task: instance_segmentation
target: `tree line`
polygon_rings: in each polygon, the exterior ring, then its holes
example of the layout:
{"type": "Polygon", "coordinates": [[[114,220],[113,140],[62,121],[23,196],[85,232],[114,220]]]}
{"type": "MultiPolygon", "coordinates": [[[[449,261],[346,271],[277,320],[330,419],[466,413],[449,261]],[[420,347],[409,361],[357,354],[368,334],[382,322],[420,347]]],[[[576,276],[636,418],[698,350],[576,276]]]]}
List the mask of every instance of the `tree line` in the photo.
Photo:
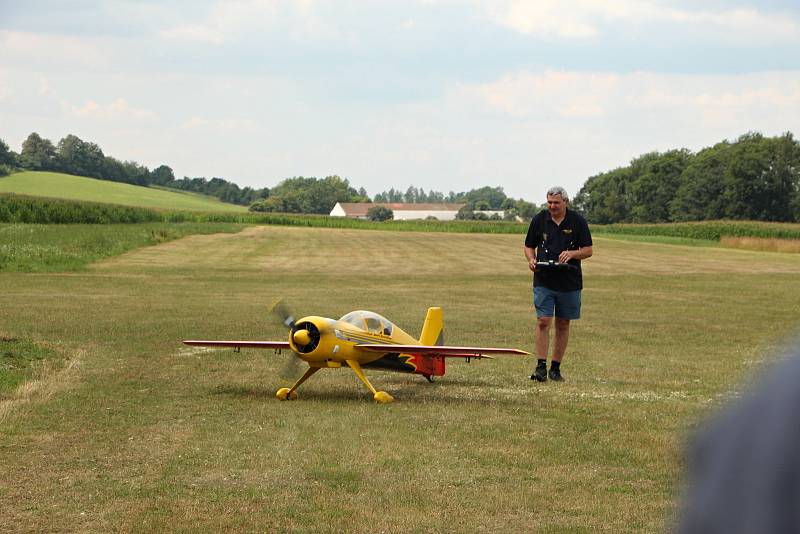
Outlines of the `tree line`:
{"type": "Polygon", "coordinates": [[[72,134],[66,136],[56,144],[34,132],[26,138],[19,153],[12,151],[4,141],[0,138],[0,177],[18,169],[57,172],[142,186],[161,187],[199,193],[219,198],[223,202],[249,206],[251,211],[295,213],[313,213],[328,214],[337,202],[369,202],[369,197],[363,188],[357,191],[346,180],[336,176],[329,176],[323,179],[299,177],[287,179],[271,190],[267,187],[256,189],[249,187],[240,188],[237,184],[218,177],[210,178],[200,177],[176,179],[173,171],[168,165],[161,165],[152,170],[134,161],[121,161],[105,154],[96,143],[85,141],[72,134]]]}
{"type": "Polygon", "coordinates": [[[467,192],[443,194],[432,190],[426,193],[424,189],[411,186],[403,194],[393,188],[371,199],[363,187],[356,190],[347,179],[334,175],[320,179],[313,177],[297,177],[287,178],[271,189],[267,187],[257,189],[239,186],[222,178],[188,177],[176,180],[173,170],[165,164],[151,170],[135,161],[121,161],[105,154],[96,143],[85,141],[72,134],[67,135],[56,144],[34,132],[25,139],[19,154],[12,151],[4,141],[0,138],[0,177],[17,169],[58,172],[142,186],[155,186],[205,194],[219,198],[223,202],[250,206],[250,211],[261,212],[329,214],[337,202],[416,203],[465,203],[458,217],[462,219],[487,219],[482,212],[488,210],[506,210],[506,218],[512,219],[518,215],[529,219],[537,207],[521,199],[517,200],[508,198],[501,187],[484,187],[467,192]]]}
{"type": "Polygon", "coordinates": [[[225,202],[242,205],[248,205],[269,195],[269,189],[240,188],[237,184],[218,178],[205,179],[205,177],[176,179],[173,171],[168,165],[161,165],[152,170],[134,161],[122,161],[106,154],[96,143],[83,140],[72,134],[67,135],[56,144],[34,132],[26,138],[19,153],[12,151],[4,141],[0,138],[0,177],[18,169],[37,171],[51,171],[141,186],[158,186],[205,194],[216,197],[225,202]]]}
{"type": "Polygon", "coordinates": [[[468,191],[458,193],[451,191],[447,194],[433,190],[427,192],[422,188],[411,186],[404,192],[392,188],[374,196],[374,203],[437,203],[466,204],[459,211],[457,218],[465,220],[483,220],[492,218],[499,219],[499,216],[487,216],[484,211],[504,211],[503,219],[514,220],[518,217],[525,219],[531,218],[541,207],[521,199],[514,199],[506,195],[502,187],[494,187],[486,186],[468,191]]]}
{"type": "MultiPolygon", "coordinates": [[[[572,207],[585,214],[590,222],[599,224],[676,222],[725,219],[800,222],[800,145],[790,132],[772,138],[750,132],[733,141],[723,141],[696,153],[683,149],[648,153],[635,158],[629,165],[590,177],[573,200],[572,207]]],[[[70,134],[55,144],[33,132],[23,143],[18,154],[0,139],[0,176],[18,169],[62,172],[143,186],[157,186],[212,195],[225,202],[249,206],[251,211],[289,213],[328,214],[337,202],[416,203],[465,203],[458,215],[459,219],[485,219],[487,210],[504,211],[506,219],[530,219],[541,207],[524,200],[507,197],[502,187],[484,187],[458,193],[451,191],[447,194],[411,186],[404,191],[393,189],[376,194],[372,200],[363,187],[357,190],[344,178],[335,175],[322,178],[300,176],[286,179],[272,188],[243,188],[222,178],[188,177],[176,179],[170,166],[162,165],[152,170],[133,161],[122,161],[104,154],[99,146],[70,134]]]]}
{"type": "Polygon", "coordinates": [[[574,207],[585,214],[589,222],[601,224],[620,223],[656,223],[729,219],[786,222],[800,222],[800,145],[790,132],[774,137],[767,137],[751,131],[732,142],[723,141],[696,153],[683,149],[648,153],[636,158],[627,166],[590,177],[573,200],[574,207]]]}

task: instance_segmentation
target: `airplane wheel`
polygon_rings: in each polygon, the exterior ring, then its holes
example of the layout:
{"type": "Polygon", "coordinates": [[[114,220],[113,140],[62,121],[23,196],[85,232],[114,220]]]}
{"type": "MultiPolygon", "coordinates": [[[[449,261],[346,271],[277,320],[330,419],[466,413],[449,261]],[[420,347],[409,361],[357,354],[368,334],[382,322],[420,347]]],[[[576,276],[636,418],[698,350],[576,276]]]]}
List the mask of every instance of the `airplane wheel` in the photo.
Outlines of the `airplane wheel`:
{"type": "Polygon", "coordinates": [[[277,391],[276,396],[279,400],[295,400],[299,397],[296,391],[291,391],[290,395],[290,388],[282,388],[277,391]]]}
{"type": "Polygon", "coordinates": [[[374,400],[379,403],[383,404],[390,403],[394,400],[391,395],[383,391],[378,391],[374,396],[374,400]]]}

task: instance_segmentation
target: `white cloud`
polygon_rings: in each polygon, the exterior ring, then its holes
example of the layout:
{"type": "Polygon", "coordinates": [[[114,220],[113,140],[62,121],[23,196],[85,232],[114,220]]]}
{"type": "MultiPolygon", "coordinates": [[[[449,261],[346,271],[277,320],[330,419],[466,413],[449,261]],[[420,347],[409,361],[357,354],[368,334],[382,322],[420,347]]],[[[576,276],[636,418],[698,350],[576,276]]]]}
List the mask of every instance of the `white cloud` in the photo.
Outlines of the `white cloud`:
{"type": "Polygon", "coordinates": [[[244,118],[230,117],[212,120],[197,116],[193,116],[181,125],[181,129],[188,130],[199,130],[229,132],[251,132],[257,130],[257,122],[253,120],[244,118]]]}
{"type": "Polygon", "coordinates": [[[703,36],[720,41],[746,43],[753,42],[761,44],[791,42],[796,43],[800,37],[800,20],[783,13],[767,13],[754,8],[741,8],[706,10],[699,4],[689,8],[671,7],[665,3],[642,0],[607,0],[600,2],[589,0],[510,0],[499,2],[486,0],[485,9],[493,20],[499,24],[525,34],[575,39],[594,37],[602,33],[611,33],[615,24],[633,25],[637,27],[651,25],[659,26],[656,31],[664,33],[664,24],[690,30],[701,30],[703,36]]]}
{"type": "Polygon", "coordinates": [[[488,107],[516,117],[553,117],[598,117],[606,114],[607,108],[611,103],[609,95],[617,94],[621,81],[619,75],[608,73],[587,73],[547,70],[541,73],[523,72],[507,75],[495,82],[470,86],[461,86],[455,93],[461,93],[468,98],[475,98],[485,103],[488,107]]]}
{"type": "Polygon", "coordinates": [[[94,69],[110,65],[112,61],[112,52],[106,41],[102,39],[90,39],[58,35],[40,34],[12,31],[0,31],[0,50],[2,50],[2,61],[7,64],[13,63],[24,69],[34,70],[45,66],[65,70],[88,67],[94,69]]]}
{"type": "Polygon", "coordinates": [[[596,117],[621,118],[635,124],[637,114],[658,114],[669,120],[678,117],[693,117],[720,123],[741,123],[746,130],[748,121],[755,125],[764,123],[764,119],[788,121],[786,127],[796,127],[800,119],[800,72],[775,72],[735,75],[678,75],[637,72],[628,74],[590,73],[548,70],[540,73],[522,72],[506,76],[492,83],[462,86],[451,94],[454,99],[464,99],[464,105],[471,107],[480,102],[486,111],[491,110],[519,118],[538,120],[596,117]]]}
{"type": "Polygon", "coordinates": [[[83,118],[103,120],[123,120],[146,121],[153,121],[158,120],[158,114],[150,110],[139,108],[131,107],[124,98],[118,98],[112,102],[107,104],[99,104],[93,100],[88,100],[84,104],[79,106],[66,103],[64,105],[67,114],[76,118],[83,118]]]}
{"type": "Polygon", "coordinates": [[[187,121],[181,125],[181,128],[190,130],[195,129],[202,128],[210,124],[210,121],[201,117],[194,116],[187,121]]]}
{"type": "Polygon", "coordinates": [[[46,96],[51,95],[52,91],[50,87],[48,78],[41,76],[39,82],[39,87],[38,94],[41,96],[46,96]]]}
{"type": "Polygon", "coordinates": [[[159,32],[162,38],[168,40],[205,43],[218,44],[222,44],[225,40],[223,33],[217,29],[201,25],[181,25],[159,32]]]}
{"type": "Polygon", "coordinates": [[[0,68],[0,103],[10,99],[13,94],[13,89],[11,83],[11,74],[6,70],[0,68]]]}
{"type": "Polygon", "coordinates": [[[216,2],[201,21],[193,24],[183,24],[160,31],[160,37],[169,40],[204,43],[219,45],[233,40],[242,35],[280,30],[295,38],[306,38],[311,37],[318,39],[329,34],[329,29],[319,14],[316,0],[238,0],[216,2]]]}
{"type": "Polygon", "coordinates": [[[489,2],[487,6],[496,22],[525,34],[552,35],[568,38],[582,38],[594,36],[598,33],[597,27],[591,20],[593,15],[597,13],[597,7],[593,8],[591,2],[546,0],[533,1],[513,0],[505,2],[489,2]]]}
{"type": "Polygon", "coordinates": [[[792,43],[797,44],[800,40],[800,20],[794,19],[785,14],[775,13],[764,13],[752,8],[740,8],[721,11],[697,11],[665,10],[660,13],[661,17],[676,23],[701,29],[713,39],[720,42],[739,43],[755,43],[762,46],[769,44],[792,43]]]}

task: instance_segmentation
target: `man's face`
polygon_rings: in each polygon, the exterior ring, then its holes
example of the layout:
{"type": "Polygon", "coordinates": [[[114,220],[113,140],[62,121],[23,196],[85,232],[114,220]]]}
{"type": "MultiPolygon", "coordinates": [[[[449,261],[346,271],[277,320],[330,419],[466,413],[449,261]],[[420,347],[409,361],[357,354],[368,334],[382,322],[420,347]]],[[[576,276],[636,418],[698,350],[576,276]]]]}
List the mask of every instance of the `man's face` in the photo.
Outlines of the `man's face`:
{"type": "Polygon", "coordinates": [[[547,200],[548,208],[551,215],[552,216],[557,218],[564,215],[566,211],[566,207],[567,203],[563,199],[561,195],[548,195],[547,200]]]}

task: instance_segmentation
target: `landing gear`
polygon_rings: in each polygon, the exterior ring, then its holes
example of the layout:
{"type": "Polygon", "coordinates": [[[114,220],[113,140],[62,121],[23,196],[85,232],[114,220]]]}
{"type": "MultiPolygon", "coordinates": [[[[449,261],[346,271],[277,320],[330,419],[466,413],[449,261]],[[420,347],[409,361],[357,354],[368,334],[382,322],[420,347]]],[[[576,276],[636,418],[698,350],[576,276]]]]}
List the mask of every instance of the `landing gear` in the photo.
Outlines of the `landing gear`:
{"type": "Polygon", "coordinates": [[[276,396],[279,400],[295,400],[299,397],[296,391],[290,390],[290,388],[282,388],[277,391],[276,396]]]}
{"type": "Polygon", "coordinates": [[[321,368],[315,367],[310,367],[301,378],[290,388],[282,388],[277,391],[276,396],[279,400],[296,400],[298,396],[295,390],[306,380],[312,375],[317,372],[321,368]]]}
{"type": "MultiPolygon", "coordinates": [[[[377,391],[368,380],[363,372],[359,363],[355,360],[347,360],[346,362],[358,377],[367,387],[373,394],[374,400],[381,404],[391,403],[394,400],[392,396],[384,391],[377,391]]],[[[310,367],[303,376],[290,388],[281,388],[276,393],[276,397],[280,400],[294,400],[298,398],[296,390],[301,384],[320,369],[320,367],[310,367]]],[[[425,377],[432,381],[430,376],[425,377]]]]}
{"type": "Polygon", "coordinates": [[[378,391],[373,387],[364,374],[358,361],[354,360],[346,360],[347,363],[358,377],[368,388],[373,393],[373,397],[376,402],[383,404],[392,402],[394,400],[392,396],[383,391],[378,391]]]}

